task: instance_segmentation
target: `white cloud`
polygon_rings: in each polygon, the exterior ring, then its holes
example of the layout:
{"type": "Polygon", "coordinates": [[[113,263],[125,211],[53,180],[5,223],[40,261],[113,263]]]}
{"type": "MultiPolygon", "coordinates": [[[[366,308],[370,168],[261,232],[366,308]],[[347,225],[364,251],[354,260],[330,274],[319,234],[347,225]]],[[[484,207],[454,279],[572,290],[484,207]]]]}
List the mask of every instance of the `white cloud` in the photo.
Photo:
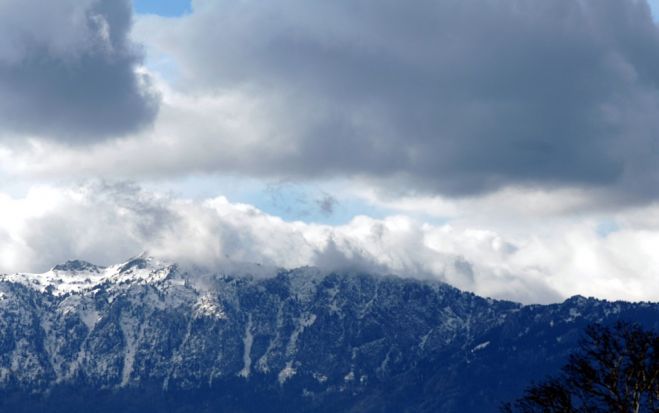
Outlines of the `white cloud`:
{"type": "Polygon", "coordinates": [[[270,172],[269,165],[277,163],[294,151],[294,143],[289,140],[285,125],[272,126],[270,110],[261,98],[250,97],[239,91],[215,95],[191,95],[175,91],[161,81],[156,85],[162,94],[161,108],[154,125],[143,131],[124,138],[101,142],[91,146],[73,146],[39,139],[34,137],[19,145],[0,146],[1,170],[12,176],[42,179],[55,177],[59,178],[102,177],[113,179],[133,179],[149,177],[165,178],[199,172],[254,170],[254,175],[266,175],[270,172]]]}
{"type": "Polygon", "coordinates": [[[459,223],[432,225],[401,214],[378,220],[360,215],[344,225],[334,226],[285,221],[248,205],[233,203],[222,197],[194,201],[148,192],[127,184],[108,185],[95,183],[78,187],[36,187],[21,198],[0,195],[0,252],[2,271],[43,271],[55,264],[76,257],[102,264],[119,262],[144,250],[168,259],[218,268],[230,262],[250,262],[286,267],[317,265],[332,269],[348,268],[444,280],[460,288],[483,295],[529,302],[552,302],[574,294],[591,295],[608,299],[659,300],[659,258],[656,253],[659,242],[659,231],[625,226],[606,236],[598,234],[596,225],[588,219],[521,236],[491,229],[467,227],[459,223]]]}

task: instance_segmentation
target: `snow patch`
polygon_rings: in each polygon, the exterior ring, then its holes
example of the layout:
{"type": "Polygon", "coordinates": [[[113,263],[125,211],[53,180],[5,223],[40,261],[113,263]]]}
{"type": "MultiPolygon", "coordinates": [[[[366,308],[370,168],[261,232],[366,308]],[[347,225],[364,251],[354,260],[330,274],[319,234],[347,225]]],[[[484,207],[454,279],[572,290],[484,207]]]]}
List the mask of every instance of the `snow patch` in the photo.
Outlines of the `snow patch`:
{"type": "Polygon", "coordinates": [[[336,298],[339,292],[339,286],[335,285],[331,289],[327,289],[326,292],[329,297],[329,302],[328,307],[330,314],[335,314],[339,316],[339,317],[343,317],[343,312],[342,314],[341,307],[336,298]]]}
{"type": "MultiPolygon", "coordinates": [[[[123,387],[129,383],[133,368],[137,346],[138,338],[135,333],[138,328],[135,318],[127,318],[124,316],[121,320],[120,325],[125,341],[125,347],[124,360],[122,374],[122,380],[120,386],[123,387]]],[[[142,334],[141,332],[137,334],[138,335],[142,334]]]]}
{"type": "Polygon", "coordinates": [[[176,273],[176,266],[165,263],[150,257],[131,260],[127,263],[111,266],[106,268],[98,267],[88,263],[78,264],[71,266],[77,262],[70,262],[56,266],[44,273],[28,273],[0,274],[0,281],[18,283],[43,293],[48,292],[56,296],[79,293],[85,291],[90,291],[107,282],[111,282],[116,285],[124,283],[132,283],[137,282],[146,284],[159,282],[169,278],[176,273]],[[139,260],[142,265],[132,265],[132,263],[139,260]]]}
{"type": "Polygon", "coordinates": [[[312,377],[317,381],[322,384],[326,382],[327,382],[328,378],[326,375],[319,373],[316,372],[312,374],[312,377]]]}
{"type": "Polygon", "coordinates": [[[209,294],[201,296],[195,306],[195,314],[197,317],[204,316],[223,320],[227,320],[228,318],[223,308],[216,298],[209,294]]]}
{"type": "Polygon", "coordinates": [[[261,372],[268,373],[270,370],[269,362],[270,356],[275,348],[280,344],[281,340],[281,331],[283,327],[284,323],[283,308],[283,303],[279,303],[277,312],[276,321],[276,334],[274,338],[270,340],[268,347],[262,357],[258,360],[257,365],[258,368],[261,372]]]}
{"type": "Polygon", "coordinates": [[[294,355],[297,351],[297,341],[301,333],[308,327],[309,327],[315,323],[317,316],[314,314],[308,314],[299,320],[298,324],[295,329],[291,334],[287,348],[287,355],[294,355]]]}
{"type": "Polygon", "coordinates": [[[238,375],[242,377],[247,378],[250,376],[252,360],[251,359],[251,351],[253,343],[253,335],[251,331],[252,327],[252,314],[248,314],[248,321],[245,330],[245,334],[243,340],[244,345],[243,358],[244,366],[238,375]]]}
{"type": "Polygon", "coordinates": [[[313,298],[321,281],[325,278],[325,274],[317,268],[313,267],[304,267],[291,271],[289,274],[289,281],[291,288],[291,293],[297,296],[301,301],[306,302],[313,298]]]}
{"type": "Polygon", "coordinates": [[[88,331],[92,331],[100,319],[101,318],[98,312],[94,310],[85,309],[80,311],[79,314],[81,320],[87,327],[88,331]]]}
{"type": "Polygon", "coordinates": [[[282,385],[288,380],[296,374],[296,370],[292,367],[292,361],[287,361],[286,366],[282,369],[278,375],[278,381],[280,385],[282,385]]]}
{"type": "Polygon", "coordinates": [[[581,316],[581,312],[579,311],[575,308],[570,308],[569,313],[569,317],[567,318],[566,319],[567,322],[571,322],[574,321],[581,316]]]}
{"type": "Polygon", "coordinates": [[[422,350],[424,350],[428,339],[434,329],[432,327],[426,334],[422,336],[418,345],[418,347],[422,350]]]}
{"type": "Polygon", "coordinates": [[[482,350],[489,346],[490,342],[491,341],[486,341],[484,342],[479,344],[474,347],[471,351],[472,353],[478,351],[482,350]]]}

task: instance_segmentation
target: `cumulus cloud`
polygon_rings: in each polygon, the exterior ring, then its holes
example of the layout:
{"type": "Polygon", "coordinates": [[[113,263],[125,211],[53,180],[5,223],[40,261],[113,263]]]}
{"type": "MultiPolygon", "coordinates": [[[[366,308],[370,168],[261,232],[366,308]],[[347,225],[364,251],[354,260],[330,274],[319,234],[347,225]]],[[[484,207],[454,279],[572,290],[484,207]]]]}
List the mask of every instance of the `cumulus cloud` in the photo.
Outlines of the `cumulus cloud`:
{"type": "Polygon", "coordinates": [[[438,193],[451,196],[482,193],[509,186],[601,188],[618,201],[646,200],[657,196],[659,109],[659,35],[645,0],[551,1],[478,0],[469,2],[450,0],[424,0],[411,3],[373,0],[331,2],[287,0],[282,3],[194,0],[192,14],[174,20],[151,16],[140,19],[135,34],[151,48],[172,58],[178,66],[178,88],[207,96],[242,96],[250,113],[260,124],[244,126],[243,134],[225,135],[226,128],[191,132],[209,135],[203,139],[217,142],[218,149],[202,157],[203,168],[249,174],[301,178],[336,176],[362,176],[396,190],[438,193]]]}
{"type": "Polygon", "coordinates": [[[143,251],[169,260],[212,268],[223,268],[234,263],[259,263],[263,265],[291,268],[306,265],[316,265],[329,270],[350,270],[398,274],[402,276],[437,279],[479,294],[528,302],[553,302],[575,293],[612,299],[657,300],[659,289],[654,281],[659,265],[655,247],[659,244],[659,227],[649,228],[633,214],[614,232],[602,237],[594,224],[586,221],[566,226],[556,225],[552,231],[529,233],[522,237],[492,230],[453,224],[434,225],[400,215],[377,219],[360,216],[343,225],[334,226],[285,221],[245,204],[233,203],[222,197],[194,201],[146,191],[130,184],[94,184],[77,187],[35,187],[23,198],[0,195],[0,240],[1,271],[44,271],[56,264],[75,257],[102,264],[118,263],[143,251]]]}
{"type": "Polygon", "coordinates": [[[127,134],[147,125],[153,120],[158,108],[158,97],[151,86],[149,77],[136,71],[142,60],[141,50],[129,38],[132,22],[130,0],[62,0],[45,2],[36,0],[3,0],[0,4],[0,135],[21,141],[26,136],[54,139],[68,143],[94,142],[100,139],[127,134]]]}

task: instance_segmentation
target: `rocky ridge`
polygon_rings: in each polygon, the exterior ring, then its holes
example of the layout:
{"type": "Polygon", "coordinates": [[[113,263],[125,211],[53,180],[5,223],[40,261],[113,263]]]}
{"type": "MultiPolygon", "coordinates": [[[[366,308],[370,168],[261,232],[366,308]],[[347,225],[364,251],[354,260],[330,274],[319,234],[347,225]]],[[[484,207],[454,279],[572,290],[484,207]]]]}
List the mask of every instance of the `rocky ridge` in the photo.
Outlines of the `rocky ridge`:
{"type": "MultiPolygon", "coordinates": [[[[583,326],[592,321],[611,322],[624,317],[659,328],[659,304],[612,302],[576,297],[552,306],[529,306],[479,297],[442,283],[356,273],[326,272],[313,268],[274,271],[269,277],[194,272],[150,257],[139,257],[118,265],[101,267],[81,261],[68,261],[43,274],[9,274],[0,276],[0,388],[6,397],[0,411],[20,407],[33,412],[23,396],[36,393],[44,403],[53,397],[70,401],[72,410],[84,401],[67,396],[67,391],[104,393],[108,411],[140,404],[122,395],[148,392],[167,402],[170,411],[185,411],[186,406],[195,406],[195,411],[490,411],[501,401],[518,394],[527,382],[555,370],[574,347],[583,326]]],[[[101,402],[94,411],[106,411],[101,402]]]]}

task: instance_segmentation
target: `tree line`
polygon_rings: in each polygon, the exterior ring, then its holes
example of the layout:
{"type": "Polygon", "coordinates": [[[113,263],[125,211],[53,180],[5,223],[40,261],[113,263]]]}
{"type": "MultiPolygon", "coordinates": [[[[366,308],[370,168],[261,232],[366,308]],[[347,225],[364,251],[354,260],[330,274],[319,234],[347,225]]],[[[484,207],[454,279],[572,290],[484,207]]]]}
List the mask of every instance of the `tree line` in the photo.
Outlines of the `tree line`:
{"type": "Polygon", "coordinates": [[[514,402],[504,404],[501,408],[501,413],[659,413],[659,333],[644,329],[635,323],[619,322],[613,326],[594,324],[588,326],[576,352],[571,355],[559,374],[527,388],[523,396],[514,402]]]}

